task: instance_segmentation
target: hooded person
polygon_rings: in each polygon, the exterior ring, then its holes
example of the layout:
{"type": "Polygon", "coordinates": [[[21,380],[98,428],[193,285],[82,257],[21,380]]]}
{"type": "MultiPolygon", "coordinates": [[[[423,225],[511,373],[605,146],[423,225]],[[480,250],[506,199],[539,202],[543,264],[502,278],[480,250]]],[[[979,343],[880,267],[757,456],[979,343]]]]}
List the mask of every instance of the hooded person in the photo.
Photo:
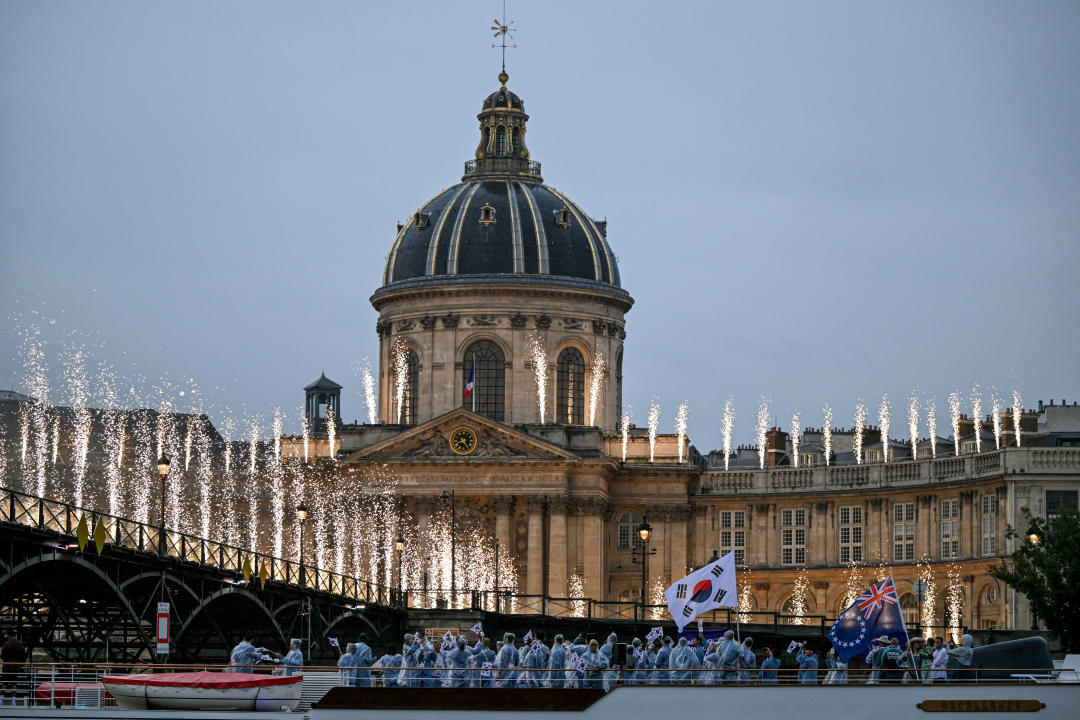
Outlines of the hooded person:
{"type": "Polygon", "coordinates": [[[696,671],[701,669],[701,664],[698,660],[698,656],[688,644],[686,638],[680,638],[676,647],[672,652],[670,658],[670,664],[673,671],[672,684],[691,684],[697,675],[696,671]]]}
{"type": "Polygon", "coordinates": [[[416,687],[420,685],[418,668],[420,664],[422,648],[422,636],[411,633],[405,634],[401,653],[403,662],[402,687],[416,687]]]}
{"type": "Polygon", "coordinates": [[[234,647],[230,654],[230,667],[229,672],[238,673],[253,673],[253,666],[259,662],[262,656],[249,641],[248,637],[245,635],[241,637],[241,642],[234,647]]]}
{"type": "Polygon", "coordinates": [[[577,676],[580,687],[602,689],[604,682],[603,672],[610,667],[607,657],[600,648],[596,639],[591,639],[588,646],[576,645],[571,648],[578,658],[578,669],[577,676]]]}
{"type": "Polygon", "coordinates": [[[421,643],[421,649],[418,658],[418,670],[419,682],[417,686],[427,688],[439,687],[441,684],[440,680],[437,676],[436,668],[440,663],[440,658],[439,653],[434,646],[428,639],[424,638],[421,643]]]}
{"type": "Polygon", "coordinates": [[[668,636],[664,636],[661,642],[661,646],[656,655],[654,666],[655,669],[654,676],[656,683],[665,685],[670,684],[671,678],[671,674],[668,670],[672,667],[670,660],[671,654],[673,653],[672,638],[668,636]]]}
{"type": "Polygon", "coordinates": [[[741,648],[735,639],[734,631],[729,630],[724,633],[722,641],[717,652],[719,656],[720,676],[721,684],[734,684],[738,678],[738,664],[740,656],[741,648]]]}
{"type": "Polygon", "coordinates": [[[716,641],[709,644],[703,663],[703,666],[706,672],[702,674],[702,684],[709,685],[713,685],[719,683],[720,656],[718,650],[721,643],[716,641]]]}
{"type": "Polygon", "coordinates": [[[548,683],[551,688],[564,688],[566,685],[566,671],[567,653],[564,644],[564,637],[561,633],[554,636],[553,646],[548,657],[548,683]]]}
{"type": "Polygon", "coordinates": [[[401,670],[403,662],[403,657],[395,652],[395,648],[391,646],[387,648],[386,653],[373,665],[377,668],[383,669],[383,687],[397,687],[401,686],[401,670]]]}
{"type": "Polygon", "coordinates": [[[453,648],[445,653],[445,663],[447,670],[448,686],[458,688],[467,687],[470,679],[473,656],[467,645],[467,639],[463,636],[457,636],[453,648]]]}
{"type": "Polygon", "coordinates": [[[737,682],[741,684],[749,684],[751,679],[750,676],[750,671],[756,668],[756,656],[753,650],[753,639],[749,637],[744,639],[741,645],[739,654],[738,665],[739,670],[737,682]]]}
{"type": "Polygon", "coordinates": [[[300,649],[301,641],[300,639],[295,638],[290,641],[290,648],[287,654],[283,658],[281,662],[285,669],[285,676],[291,676],[300,670],[303,664],[303,655],[300,649]]]}
{"type": "Polygon", "coordinates": [[[485,677],[481,674],[484,670],[484,664],[488,663],[493,666],[496,658],[496,654],[490,647],[490,640],[486,637],[480,636],[475,645],[470,651],[473,656],[472,665],[474,669],[472,675],[474,687],[493,687],[492,677],[493,673],[489,672],[485,677]]]}
{"type": "Polygon", "coordinates": [[[522,664],[524,671],[521,678],[521,687],[537,688],[542,687],[547,674],[549,649],[540,639],[535,639],[528,648],[522,664]]]}
{"type": "Polygon", "coordinates": [[[496,655],[494,666],[498,670],[495,687],[514,687],[517,679],[517,674],[515,670],[518,666],[519,653],[514,646],[515,634],[507,632],[504,636],[503,644],[496,655]]]}
{"type": "Polygon", "coordinates": [[[355,648],[353,656],[353,662],[352,664],[355,669],[353,673],[353,685],[360,687],[371,687],[371,675],[370,668],[374,663],[373,655],[370,647],[368,644],[368,637],[366,633],[360,633],[357,643],[351,645],[355,648]]]}
{"type": "Polygon", "coordinates": [[[614,664],[613,662],[615,647],[617,640],[617,635],[614,633],[610,633],[604,645],[600,647],[600,652],[603,653],[608,662],[609,667],[614,664]]]}
{"type": "Polygon", "coordinates": [[[964,634],[961,639],[961,644],[957,647],[948,650],[947,655],[950,660],[955,660],[957,670],[954,674],[955,679],[967,680],[972,678],[971,668],[973,657],[973,637],[969,634],[964,634]]]}
{"type": "Polygon", "coordinates": [[[633,669],[629,676],[629,684],[645,684],[649,677],[650,673],[648,672],[651,666],[650,660],[640,638],[634,637],[628,650],[627,667],[633,669]]]}
{"type": "Polygon", "coordinates": [[[345,652],[340,654],[337,666],[342,669],[341,673],[342,677],[342,684],[347,687],[354,684],[354,660],[356,649],[356,643],[348,643],[345,652]]]}

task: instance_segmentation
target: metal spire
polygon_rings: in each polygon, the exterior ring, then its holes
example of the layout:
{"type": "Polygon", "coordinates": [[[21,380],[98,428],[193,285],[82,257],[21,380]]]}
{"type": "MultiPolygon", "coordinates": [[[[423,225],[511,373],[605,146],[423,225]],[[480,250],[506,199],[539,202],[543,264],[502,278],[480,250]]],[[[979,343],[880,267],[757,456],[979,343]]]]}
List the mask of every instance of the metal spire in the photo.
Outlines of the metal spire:
{"type": "Polygon", "coordinates": [[[500,47],[502,56],[502,70],[500,76],[500,80],[505,87],[506,80],[501,79],[506,75],[505,65],[506,51],[507,47],[516,48],[516,43],[507,44],[508,39],[513,40],[513,34],[516,30],[512,21],[508,23],[506,21],[506,0],[503,0],[503,19],[501,23],[498,19],[493,20],[493,25],[490,29],[495,31],[493,37],[502,39],[497,46],[494,42],[491,48],[500,47]]]}

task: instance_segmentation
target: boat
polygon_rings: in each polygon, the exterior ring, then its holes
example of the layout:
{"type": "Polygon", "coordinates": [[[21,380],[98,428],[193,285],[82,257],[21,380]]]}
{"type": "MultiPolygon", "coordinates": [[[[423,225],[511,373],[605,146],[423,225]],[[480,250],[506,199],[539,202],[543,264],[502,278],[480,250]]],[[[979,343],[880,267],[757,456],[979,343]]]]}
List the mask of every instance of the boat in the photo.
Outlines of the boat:
{"type": "Polygon", "coordinates": [[[244,710],[267,711],[296,710],[300,703],[303,675],[282,676],[242,673],[200,671],[190,672],[104,676],[100,679],[122,710],[162,709],[167,710],[244,710]]]}

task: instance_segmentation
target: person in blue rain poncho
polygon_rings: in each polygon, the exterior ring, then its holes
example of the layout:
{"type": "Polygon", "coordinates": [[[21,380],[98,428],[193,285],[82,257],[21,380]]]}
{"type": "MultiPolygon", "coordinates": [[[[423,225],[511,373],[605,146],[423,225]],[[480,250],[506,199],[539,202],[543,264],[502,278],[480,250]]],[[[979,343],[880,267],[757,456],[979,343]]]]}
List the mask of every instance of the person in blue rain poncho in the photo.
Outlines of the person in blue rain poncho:
{"type": "Polygon", "coordinates": [[[548,667],[548,659],[549,650],[543,642],[537,639],[528,647],[522,663],[523,670],[519,684],[521,687],[536,688],[541,687],[548,667]]]}
{"type": "Polygon", "coordinates": [[[740,651],[740,656],[738,662],[739,671],[737,683],[742,684],[749,684],[751,680],[751,675],[750,671],[756,668],[756,657],[753,650],[753,639],[749,637],[744,639],[740,651]]]}
{"type": "Polygon", "coordinates": [[[703,663],[703,668],[707,671],[700,675],[701,683],[708,685],[717,684],[720,680],[720,675],[719,671],[721,666],[719,649],[723,641],[715,641],[709,644],[703,663]]]}
{"type": "Polygon", "coordinates": [[[383,687],[397,687],[401,686],[401,670],[403,662],[403,656],[397,653],[395,648],[393,646],[386,648],[386,652],[373,666],[383,671],[383,687]]]}
{"type": "Polygon", "coordinates": [[[503,644],[496,655],[496,660],[494,666],[497,671],[497,676],[494,687],[514,687],[516,683],[519,654],[514,645],[515,637],[514,633],[505,633],[503,644]]]}
{"type": "Polygon", "coordinates": [[[671,667],[670,658],[673,651],[672,642],[672,638],[665,636],[661,642],[661,646],[655,657],[654,667],[657,672],[653,672],[656,684],[670,684],[671,680],[671,673],[667,670],[671,667]]]}
{"type": "Polygon", "coordinates": [[[439,653],[430,641],[426,639],[421,643],[421,649],[418,658],[418,673],[419,679],[418,686],[426,688],[439,687],[441,684],[440,679],[436,677],[436,668],[439,663],[440,659],[439,653]]]}
{"type": "Polygon", "coordinates": [[[444,663],[447,668],[449,686],[457,688],[468,687],[470,679],[473,655],[467,646],[467,639],[463,636],[458,636],[455,641],[454,648],[445,653],[444,663]]]}
{"type": "Polygon", "coordinates": [[[343,685],[349,686],[353,684],[355,672],[354,667],[354,662],[356,647],[356,643],[348,643],[345,652],[340,654],[337,666],[343,670],[341,672],[343,685]]]}
{"type": "Polygon", "coordinates": [[[779,659],[775,657],[771,648],[765,647],[766,658],[761,664],[759,675],[759,680],[760,684],[778,684],[778,670],[781,664],[779,659]]]}
{"type": "Polygon", "coordinates": [[[603,653],[608,662],[609,668],[613,663],[613,658],[615,645],[617,641],[617,635],[614,633],[610,633],[604,645],[600,647],[600,652],[603,653]]]}
{"type": "Polygon", "coordinates": [[[798,680],[800,684],[817,684],[819,663],[817,657],[812,648],[804,644],[800,648],[800,652],[796,659],[799,665],[798,680]]]}
{"type": "Polygon", "coordinates": [[[670,664],[673,671],[672,684],[689,684],[694,681],[695,671],[702,668],[697,655],[692,648],[688,646],[686,638],[680,638],[676,647],[671,653],[670,664]]]}
{"type": "Polygon", "coordinates": [[[370,668],[374,663],[373,655],[370,647],[368,644],[368,637],[366,633],[360,633],[358,643],[352,644],[355,649],[352,664],[355,669],[353,673],[353,685],[360,687],[371,687],[371,675],[370,668]]]}
{"type": "Polygon", "coordinates": [[[554,639],[553,645],[548,659],[549,679],[550,688],[565,688],[567,675],[565,671],[566,667],[567,655],[564,645],[564,636],[561,634],[557,634],[554,639]]]}
{"type": "Polygon", "coordinates": [[[690,647],[697,657],[699,664],[703,666],[705,656],[707,651],[703,641],[703,638],[700,634],[694,637],[690,642],[690,647]]]}
{"type": "Polygon", "coordinates": [[[484,669],[484,663],[491,663],[493,666],[497,655],[490,647],[490,640],[481,635],[476,644],[470,651],[473,656],[472,665],[474,669],[472,675],[474,687],[493,687],[493,673],[489,672],[487,676],[483,676],[484,669]]]}
{"type": "Polygon", "coordinates": [[[610,667],[607,656],[600,650],[597,639],[591,639],[588,645],[572,645],[571,652],[578,657],[578,667],[577,676],[580,688],[589,688],[602,689],[604,681],[603,671],[610,667]]]}
{"type": "Polygon", "coordinates": [[[720,682],[724,684],[731,684],[737,681],[738,662],[740,655],[740,645],[736,642],[733,631],[729,630],[725,633],[718,649],[720,669],[720,682]]]}
{"type": "Polygon", "coordinates": [[[300,649],[301,640],[295,638],[290,641],[290,651],[282,658],[281,663],[284,667],[286,676],[291,676],[299,671],[303,664],[303,655],[300,649]]]}
{"type": "Polygon", "coordinates": [[[420,674],[418,668],[420,664],[423,637],[408,632],[404,637],[404,642],[402,648],[403,671],[402,678],[402,687],[420,687],[420,674]]]}
{"type": "Polygon", "coordinates": [[[253,673],[253,665],[257,664],[262,658],[262,654],[255,649],[253,645],[249,642],[249,638],[246,635],[241,637],[241,642],[233,649],[230,655],[230,663],[229,672],[238,673],[253,673]]]}

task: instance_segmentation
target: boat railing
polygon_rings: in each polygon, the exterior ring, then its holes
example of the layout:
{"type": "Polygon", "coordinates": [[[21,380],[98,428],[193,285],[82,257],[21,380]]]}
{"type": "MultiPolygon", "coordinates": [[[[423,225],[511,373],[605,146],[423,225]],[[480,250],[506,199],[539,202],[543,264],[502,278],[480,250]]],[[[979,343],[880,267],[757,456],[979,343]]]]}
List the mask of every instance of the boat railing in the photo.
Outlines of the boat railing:
{"type": "MultiPolygon", "coordinates": [[[[413,687],[501,687],[505,688],[576,687],[609,689],[617,685],[741,685],[756,686],[779,685],[877,685],[888,686],[918,684],[1005,685],[1055,683],[1080,684],[1078,670],[1069,668],[1012,668],[894,671],[890,678],[866,668],[802,670],[785,666],[774,670],[749,669],[745,671],[689,668],[636,669],[621,667],[594,669],[590,667],[534,670],[518,668],[436,667],[339,667],[335,665],[289,668],[293,675],[316,674],[328,690],[335,686],[413,687]],[[370,680],[356,677],[357,671],[369,670],[370,680]]],[[[102,679],[112,675],[148,674],[203,671],[220,672],[227,670],[221,663],[166,664],[76,663],[27,663],[20,672],[7,672],[0,684],[0,695],[19,706],[52,708],[61,706],[104,707],[116,704],[102,686],[102,679]]],[[[226,668],[230,672],[282,675],[282,666],[261,665],[226,668]]]]}

